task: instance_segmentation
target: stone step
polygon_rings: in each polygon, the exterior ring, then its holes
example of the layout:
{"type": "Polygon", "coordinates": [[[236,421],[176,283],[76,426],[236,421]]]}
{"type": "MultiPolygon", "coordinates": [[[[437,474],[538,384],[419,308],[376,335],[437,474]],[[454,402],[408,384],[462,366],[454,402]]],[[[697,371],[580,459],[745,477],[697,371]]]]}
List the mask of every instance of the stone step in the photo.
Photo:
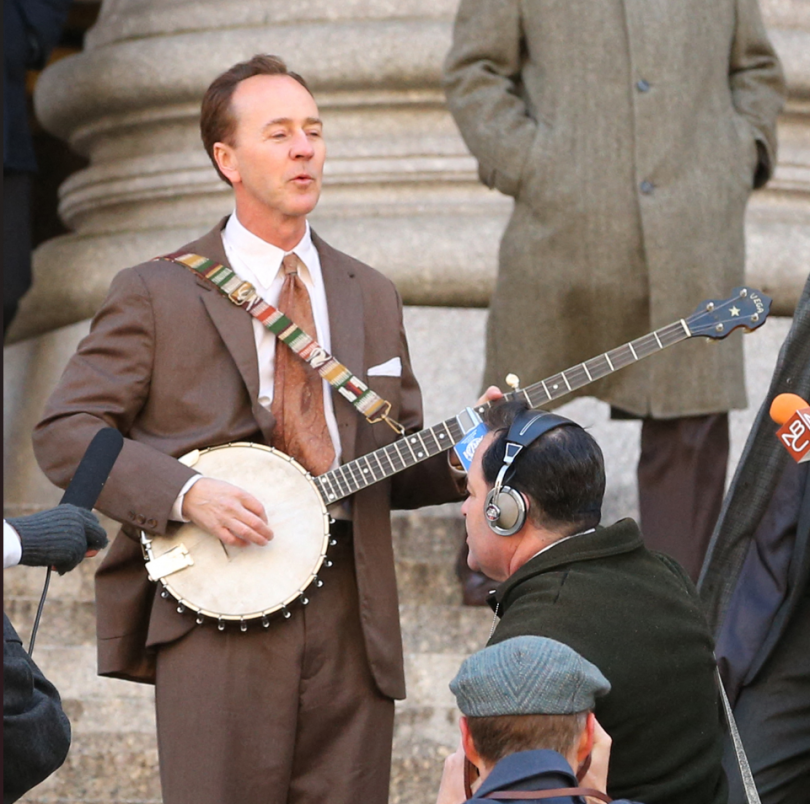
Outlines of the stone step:
{"type": "MultiPolygon", "coordinates": [[[[95,638],[93,576],[99,560],[88,561],[66,576],[53,575],[35,651],[35,660],[58,687],[73,728],[73,743],[65,766],[21,801],[33,804],[160,804],[160,794],[152,687],[97,677],[95,670],[95,638]]],[[[430,800],[436,791],[444,759],[458,741],[457,712],[448,685],[464,656],[486,644],[492,621],[491,610],[460,607],[460,594],[453,570],[457,548],[463,537],[463,523],[455,510],[443,509],[426,516],[410,513],[395,515],[393,522],[397,577],[399,582],[408,700],[397,703],[392,767],[391,802],[430,800]]],[[[45,575],[41,569],[21,567],[6,573],[5,608],[26,645],[45,575]]]]}
{"type": "MultiPolygon", "coordinates": [[[[65,763],[59,771],[20,800],[24,804],[161,804],[156,746],[148,741],[139,741],[126,735],[114,741],[107,740],[94,751],[88,744],[80,750],[74,745],[65,763]]],[[[418,751],[408,756],[395,753],[391,767],[390,804],[409,804],[432,801],[438,789],[444,759],[453,749],[443,746],[436,746],[434,755],[429,753],[433,748],[418,751]]]]}
{"type": "Polygon", "coordinates": [[[400,615],[402,627],[404,650],[406,654],[445,653],[467,655],[483,647],[488,639],[493,619],[493,612],[487,607],[472,608],[459,605],[442,605],[405,603],[400,605],[400,615]]]}
{"type": "MultiPolygon", "coordinates": [[[[43,611],[36,639],[35,656],[44,645],[95,645],[95,605],[93,601],[62,600],[52,599],[49,592],[43,611]]],[[[5,597],[4,610],[20,635],[27,647],[39,600],[31,597],[5,597]]]]}
{"type": "Polygon", "coordinates": [[[55,804],[59,802],[82,804],[120,802],[129,804],[134,801],[155,804],[161,803],[156,741],[154,735],[123,732],[116,733],[83,734],[81,739],[74,739],[66,761],[60,769],[19,801],[27,803],[55,804]]]}

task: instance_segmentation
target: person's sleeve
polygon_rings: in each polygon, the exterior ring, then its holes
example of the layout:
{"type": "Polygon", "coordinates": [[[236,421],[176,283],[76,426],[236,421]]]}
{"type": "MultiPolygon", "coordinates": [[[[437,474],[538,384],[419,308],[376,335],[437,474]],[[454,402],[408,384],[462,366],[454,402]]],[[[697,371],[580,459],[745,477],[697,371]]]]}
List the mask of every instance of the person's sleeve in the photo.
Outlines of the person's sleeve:
{"type": "Polygon", "coordinates": [[[30,69],[42,69],[45,65],[50,54],[59,41],[63,27],[67,19],[72,0],[25,0],[16,4],[24,21],[29,47],[26,67],[30,69]]]}
{"type": "Polygon", "coordinates": [[[452,46],[445,60],[443,81],[449,108],[469,149],[478,161],[480,178],[485,184],[511,196],[517,195],[526,162],[537,133],[537,126],[520,94],[521,73],[524,44],[520,10],[521,4],[518,0],[462,0],[455,21],[452,46]]]}
{"type": "Polygon", "coordinates": [[[4,613],[4,657],[3,680],[4,689],[3,750],[4,804],[15,801],[61,766],[66,758],[71,740],[70,723],[62,708],[59,694],[24,649],[14,628],[4,613]]]}
{"type": "Polygon", "coordinates": [[[735,110],[750,127],[752,136],[756,145],[758,156],[754,179],[754,188],[763,186],[771,176],[776,166],[777,143],[776,130],[777,117],[783,105],[786,89],[782,67],[765,30],[758,0],[737,0],[736,30],[732,46],[729,68],[729,83],[735,110]]]}
{"type": "MultiPolygon", "coordinates": [[[[463,486],[466,475],[453,469],[448,461],[447,452],[444,451],[393,476],[391,504],[394,509],[413,509],[425,506],[457,501],[463,498],[463,486]]],[[[400,357],[402,366],[401,385],[401,400],[399,420],[409,435],[423,429],[423,411],[421,390],[412,370],[407,340],[402,317],[402,300],[397,292],[397,308],[400,331],[400,357]]]]}
{"type": "Polygon", "coordinates": [[[19,564],[22,552],[20,540],[19,536],[13,527],[4,520],[3,525],[4,568],[8,568],[19,564]]]}
{"type": "Polygon", "coordinates": [[[92,438],[104,426],[114,427],[124,435],[124,445],[95,507],[117,521],[147,527],[151,532],[164,533],[176,500],[187,481],[197,473],[174,458],[145,443],[127,438],[133,423],[148,399],[155,348],[155,330],[152,304],[144,282],[135,269],[128,269],[115,276],[108,296],[94,320],[90,332],[69,362],[56,389],[46,405],[44,415],[33,433],[34,452],[40,466],[51,481],[62,488],[66,487],[92,438]]]}

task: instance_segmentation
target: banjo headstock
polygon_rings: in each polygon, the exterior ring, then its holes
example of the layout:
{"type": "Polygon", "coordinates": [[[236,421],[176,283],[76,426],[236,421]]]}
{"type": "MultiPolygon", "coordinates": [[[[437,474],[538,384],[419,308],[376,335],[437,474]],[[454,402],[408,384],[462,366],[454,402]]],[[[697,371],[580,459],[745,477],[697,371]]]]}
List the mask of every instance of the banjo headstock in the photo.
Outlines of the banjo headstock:
{"type": "Polygon", "coordinates": [[[749,331],[753,331],[764,323],[769,313],[772,299],[756,289],[743,286],[735,288],[728,299],[715,299],[704,301],[686,321],[692,336],[702,336],[718,339],[724,338],[736,329],[743,327],[749,331]]]}

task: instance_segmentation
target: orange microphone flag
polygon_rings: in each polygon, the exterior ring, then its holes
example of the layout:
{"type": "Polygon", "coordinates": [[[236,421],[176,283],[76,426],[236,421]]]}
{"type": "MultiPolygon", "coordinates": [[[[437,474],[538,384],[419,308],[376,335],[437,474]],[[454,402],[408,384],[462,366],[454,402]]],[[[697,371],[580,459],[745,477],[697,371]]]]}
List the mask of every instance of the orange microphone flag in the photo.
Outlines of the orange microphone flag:
{"type": "Polygon", "coordinates": [[[785,393],[777,396],[773,401],[770,408],[770,415],[775,423],[781,425],[776,434],[782,444],[794,460],[799,463],[810,461],[810,405],[799,396],[789,393],[785,393]]]}

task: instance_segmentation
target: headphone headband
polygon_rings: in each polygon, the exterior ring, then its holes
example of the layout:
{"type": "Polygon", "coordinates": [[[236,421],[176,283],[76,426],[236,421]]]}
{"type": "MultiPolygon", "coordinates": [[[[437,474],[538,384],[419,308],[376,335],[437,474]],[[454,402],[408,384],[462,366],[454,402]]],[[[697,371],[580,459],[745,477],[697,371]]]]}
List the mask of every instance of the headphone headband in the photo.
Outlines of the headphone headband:
{"type": "Polygon", "coordinates": [[[505,475],[521,452],[551,430],[566,426],[580,426],[575,422],[557,414],[540,411],[525,410],[518,415],[510,427],[506,437],[504,458],[493,488],[488,494],[485,501],[485,518],[490,528],[499,535],[509,536],[518,532],[525,524],[527,509],[526,501],[522,493],[505,484],[505,475]]]}

